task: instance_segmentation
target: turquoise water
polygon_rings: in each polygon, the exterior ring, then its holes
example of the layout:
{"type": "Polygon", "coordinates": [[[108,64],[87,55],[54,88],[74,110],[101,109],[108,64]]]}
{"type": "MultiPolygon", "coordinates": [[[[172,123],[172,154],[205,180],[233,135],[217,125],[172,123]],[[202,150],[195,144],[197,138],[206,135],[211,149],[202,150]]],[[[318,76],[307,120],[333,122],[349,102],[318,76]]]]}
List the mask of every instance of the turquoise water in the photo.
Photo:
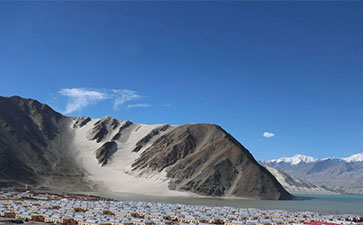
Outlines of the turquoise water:
{"type": "Polygon", "coordinates": [[[148,201],[155,202],[176,203],[197,205],[218,206],[229,206],[243,208],[276,209],[282,209],[292,211],[311,211],[326,214],[351,214],[363,216],[363,195],[332,195],[310,194],[298,194],[294,200],[283,201],[263,200],[248,200],[234,199],[187,197],[177,197],[155,196],[123,193],[101,192],[88,192],[87,194],[97,195],[118,200],[123,200],[148,201]]]}

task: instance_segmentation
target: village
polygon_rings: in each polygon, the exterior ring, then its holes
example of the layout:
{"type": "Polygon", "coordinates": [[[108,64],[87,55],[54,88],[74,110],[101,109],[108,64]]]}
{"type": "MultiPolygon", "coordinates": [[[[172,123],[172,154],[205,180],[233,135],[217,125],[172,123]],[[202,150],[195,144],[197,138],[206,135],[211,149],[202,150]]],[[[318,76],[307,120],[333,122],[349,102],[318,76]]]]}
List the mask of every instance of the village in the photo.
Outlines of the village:
{"type": "Polygon", "coordinates": [[[340,224],[362,224],[363,217],[351,215],[324,215],[312,212],[290,212],[283,210],[263,210],[252,208],[212,207],[193,205],[173,204],[133,201],[117,201],[94,196],[90,196],[74,194],[61,194],[41,193],[5,191],[0,192],[0,224],[24,223],[37,224],[57,224],[88,225],[125,225],[182,224],[214,224],[237,225],[250,224],[267,225],[290,224],[313,224],[320,225],[325,224],[329,225],[340,224]]]}

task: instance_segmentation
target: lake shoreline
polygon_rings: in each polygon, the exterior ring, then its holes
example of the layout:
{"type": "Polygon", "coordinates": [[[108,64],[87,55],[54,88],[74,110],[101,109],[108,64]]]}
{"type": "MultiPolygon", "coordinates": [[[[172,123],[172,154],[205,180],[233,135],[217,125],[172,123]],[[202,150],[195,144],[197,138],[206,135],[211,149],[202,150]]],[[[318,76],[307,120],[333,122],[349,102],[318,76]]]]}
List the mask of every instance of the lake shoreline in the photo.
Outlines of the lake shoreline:
{"type": "MultiPolygon", "coordinates": [[[[331,214],[335,215],[342,214],[351,214],[363,216],[363,195],[337,194],[295,194],[295,199],[291,200],[266,200],[244,199],[232,199],[208,197],[186,197],[160,196],[113,192],[83,192],[71,191],[67,192],[63,191],[59,191],[58,193],[69,193],[91,195],[121,201],[135,201],[158,202],[174,204],[199,205],[222,207],[255,208],[266,210],[277,209],[286,210],[294,212],[305,211],[312,211],[324,214],[331,214]]],[[[43,190],[43,192],[58,192],[55,190],[43,190]]]]}

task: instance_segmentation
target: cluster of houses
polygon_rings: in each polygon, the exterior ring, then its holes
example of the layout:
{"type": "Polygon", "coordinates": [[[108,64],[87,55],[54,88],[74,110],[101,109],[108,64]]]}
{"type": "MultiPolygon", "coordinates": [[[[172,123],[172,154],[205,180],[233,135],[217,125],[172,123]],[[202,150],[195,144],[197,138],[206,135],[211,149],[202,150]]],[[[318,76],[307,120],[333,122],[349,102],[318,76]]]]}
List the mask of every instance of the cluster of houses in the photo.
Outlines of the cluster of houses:
{"type": "Polygon", "coordinates": [[[58,199],[67,198],[84,200],[88,200],[92,201],[96,200],[100,200],[105,199],[97,196],[93,196],[76,194],[72,194],[66,193],[68,194],[52,193],[36,193],[28,191],[23,192],[11,191],[0,191],[0,199],[36,199],[41,200],[58,199]]]}
{"type": "Polygon", "coordinates": [[[12,199],[0,200],[0,217],[14,218],[26,221],[36,221],[45,223],[60,224],[85,225],[136,225],[171,224],[220,224],[231,225],[254,224],[274,225],[281,224],[353,224],[362,220],[363,218],[350,215],[322,215],[317,213],[307,212],[290,212],[282,210],[262,210],[251,208],[246,209],[229,207],[212,207],[192,205],[157,203],[134,201],[89,200],[83,200],[72,198],[65,198],[61,199],[12,199]]]}

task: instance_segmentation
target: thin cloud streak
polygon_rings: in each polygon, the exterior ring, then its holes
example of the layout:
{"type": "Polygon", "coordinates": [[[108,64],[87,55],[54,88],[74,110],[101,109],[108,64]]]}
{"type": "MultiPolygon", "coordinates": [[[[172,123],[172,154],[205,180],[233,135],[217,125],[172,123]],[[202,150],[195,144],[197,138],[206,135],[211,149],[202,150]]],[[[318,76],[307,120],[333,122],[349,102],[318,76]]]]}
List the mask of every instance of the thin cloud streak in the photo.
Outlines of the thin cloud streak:
{"type": "Polygon", "coordinates": [[[144,103],[140,103],[138,104],[131,104],[127,106],[128,109],[133,108],[144,108],[152,106],[149,104],[144,103]]]}
{"type": "Polygon", "coordinates": [[[136,91],[130,90],[112,90],[112,92],[116,94],[116,98],[113,105],[114,110],[117,110],[119,106],[124,104],[127,102],[141,98],[141,97],[136,91]]]}
{"type": "Polygon", "coordinates": [[[100,101],[108,98],[108,96],[104,93],[96,91],[92,91],[81,88],[72,88],[66,89],[68,88],[64,89],[61,89],[59,92],[60,94],[69,98],[69,100],[66,106],[64,113],[67,114],[77,111],[85,107],[94,102],[100,101]]]}
{"type": "MultiPolygon", "coordinates": [[[[110,90],[104,89],[99,89],[77,88],[66,88],[59,90],[59,94],[68,98],[68,101],[66,105],[66,108],[63,113],[66,114],[72,113],[83,109],[91,104],[94,104],[105,100],[109,100],[112,102],[114,110],[118,110],[120,106],[125,105],[125,104],[142,98],[143,96],[137,92],[133,90],[123,89],[114,89],[110,90]]],[[[143,107],[143,108],[151,106],[150,104],[144,103],[138,103],[140,104],[134,103],[136,104],[131,104],[127,105],[127,108],[143,107]]]]}

